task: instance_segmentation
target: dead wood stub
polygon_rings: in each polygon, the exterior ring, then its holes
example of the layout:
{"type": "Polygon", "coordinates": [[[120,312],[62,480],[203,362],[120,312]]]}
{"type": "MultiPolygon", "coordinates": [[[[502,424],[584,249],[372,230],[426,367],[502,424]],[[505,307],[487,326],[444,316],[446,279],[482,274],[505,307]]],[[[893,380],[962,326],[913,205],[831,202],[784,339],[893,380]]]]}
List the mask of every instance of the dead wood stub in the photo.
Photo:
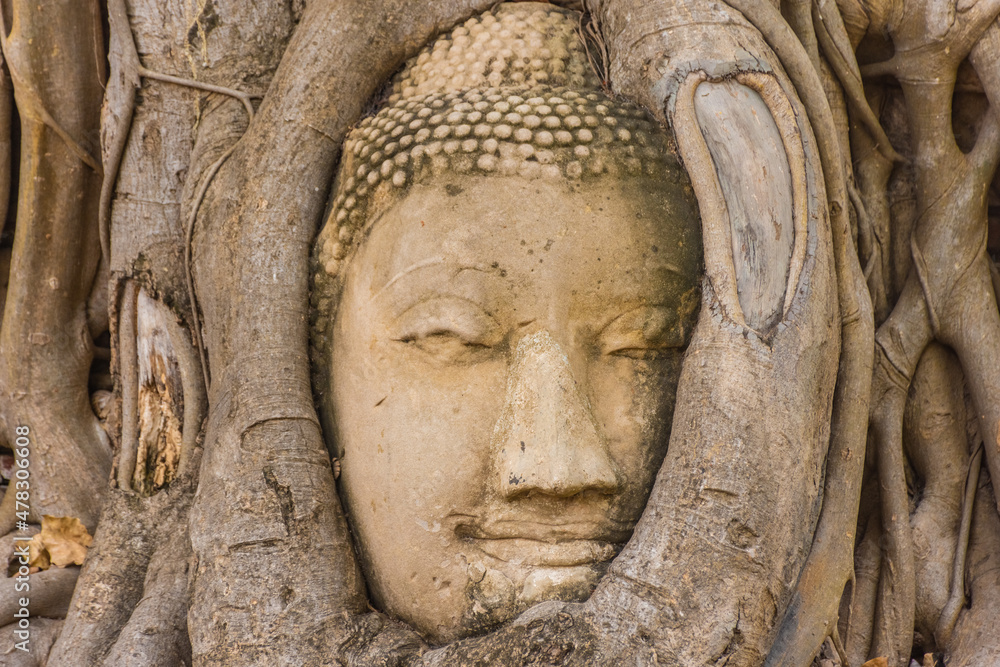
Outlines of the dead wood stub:
{"type": "Polygon", "coordinates": [[[138,409],[139,417],[137,461],[132,480],[132,488],[143,495],[148,495],[168,485],[178,473],[182,444],[182,426],[184,403],[180,371],[165,320],[173,317],[171,312],[140,291],[137,305],[138,335],[138,409]]]}

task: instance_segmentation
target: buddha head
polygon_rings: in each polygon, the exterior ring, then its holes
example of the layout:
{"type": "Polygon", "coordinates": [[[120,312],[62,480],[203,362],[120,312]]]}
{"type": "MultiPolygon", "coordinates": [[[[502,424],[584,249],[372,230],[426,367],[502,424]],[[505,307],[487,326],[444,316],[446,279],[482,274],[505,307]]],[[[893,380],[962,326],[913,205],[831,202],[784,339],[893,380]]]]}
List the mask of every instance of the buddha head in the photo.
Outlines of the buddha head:
{"type": "Polygon", "coordinates": [[[312,340],[320,409],[329,446],[342,465],[339,486],[373,603],[438,643],[488,630],[544,600],[584,601],[633,531],[666,452],[679,373],[700,300],[701,243],[696,201],[667,135],[642,109],[603,93],[577,34],[578,14],[545,4],[517,2],[476,17],[430,44],[396,76],[384,107],[358,124],[346,142],[329,215],[315,245],[312,340]]]}

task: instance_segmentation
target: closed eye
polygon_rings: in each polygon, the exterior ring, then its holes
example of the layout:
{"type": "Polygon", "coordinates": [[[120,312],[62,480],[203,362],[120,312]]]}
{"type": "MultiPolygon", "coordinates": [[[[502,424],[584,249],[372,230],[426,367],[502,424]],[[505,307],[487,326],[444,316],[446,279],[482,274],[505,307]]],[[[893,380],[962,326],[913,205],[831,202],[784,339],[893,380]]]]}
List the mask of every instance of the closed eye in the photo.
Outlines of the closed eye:
{"type": "Polygon", "coordinates": [[[502,330],[496,320],[479,305],[467,299],[448,295],[433,297],[415,304],[398,317],[391,327],[391,340],[410,345],[442,361],[467,362],[476,360],[503,340],[502,330]]]}
{"type": "Polygon", "coordinates": [[[687,339],[682,321],[676,309],[664,306],[642,306],[622,314],[606,326],[600,333],[597,340],[600,352],[604,355],[647,361],[651,361],[670,356],[679,351],[686,345],[687,339]]]}

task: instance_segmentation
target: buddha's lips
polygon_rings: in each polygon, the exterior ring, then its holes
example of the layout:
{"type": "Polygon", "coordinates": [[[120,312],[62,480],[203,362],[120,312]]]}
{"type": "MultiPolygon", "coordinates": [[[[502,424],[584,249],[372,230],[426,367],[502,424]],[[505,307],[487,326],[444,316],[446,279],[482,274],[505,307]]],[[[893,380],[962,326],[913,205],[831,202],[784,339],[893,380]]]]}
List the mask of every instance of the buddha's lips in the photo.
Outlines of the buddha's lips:
{"type": "Polygon", "coordinates": [[[533,522],[507,521],[497,521],[484,524],[472,523],[462,523],[455,528],[456,535],[468,540],[485,553],[502,561],[537,566],[573,566],[603,562],[615,557],[632,532],[589,523],[579,524],[545,524],[533,522]]]}
{"type": "Polygon", "coordinates": [[[471,542],[487,555],[508,563],[544,567],[567,567],[594,564],[610,560],[616,556],[622,545],[594,540],[572,540],[553,543],[524,538],[503,538],[483,539],[471,538],[471,542]]]}

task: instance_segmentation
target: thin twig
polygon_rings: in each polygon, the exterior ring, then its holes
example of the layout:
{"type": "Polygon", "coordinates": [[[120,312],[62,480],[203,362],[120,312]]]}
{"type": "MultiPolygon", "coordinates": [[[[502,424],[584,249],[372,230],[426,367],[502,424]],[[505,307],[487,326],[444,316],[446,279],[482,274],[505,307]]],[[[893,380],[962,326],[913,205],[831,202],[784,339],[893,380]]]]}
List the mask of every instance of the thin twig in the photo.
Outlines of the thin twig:
{"type": "Polygon", "coordinates": [[[139,70],[140,76],[151,79],[205,91],[217,93],[233,97],[242,102],[251,120],[255,113],[251,100],[260,97],[259,95],[252,95],[239,90],[217,85],[155,72],[140,65],[139,70]]]}
{"type": "Polygon", "coordinates": [[[587,57],[592,69],[597,75],[605,92],[610,92],[609,69],[608,65],[609,59],[607,47],[596,21],[595,15],[588,13],[581,14],[577,31],[580,39],[584,46],[587,57]],[[590,48],[591,42],[598,49],[599,63],[590,48]]]}

